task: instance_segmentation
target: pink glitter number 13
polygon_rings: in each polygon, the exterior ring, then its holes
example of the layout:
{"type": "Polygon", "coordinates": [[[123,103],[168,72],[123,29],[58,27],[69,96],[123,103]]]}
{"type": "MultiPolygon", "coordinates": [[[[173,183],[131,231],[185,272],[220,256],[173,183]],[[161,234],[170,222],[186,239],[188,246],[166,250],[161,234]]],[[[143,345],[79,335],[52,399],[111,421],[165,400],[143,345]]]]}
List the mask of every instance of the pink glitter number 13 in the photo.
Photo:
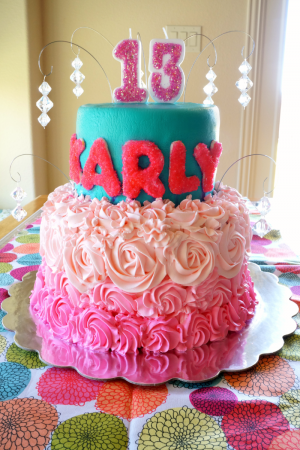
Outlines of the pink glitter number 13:
{"type": "Polygon", "coordinates": [[[148,97],[148,90],[141,88],[141,70],[140,66],[141,56],[141,45],[139,41],[134,39],[126,39],[117,44],[113,51],[113,56],[116,60],[120,61],[122,66],[121,73],[121,80],[122,86],[115,89],[113,93],[114,101],[117,102],[123,102],[127,103],[134,102],[142,103],[147,101],[148,97]]]}
{"type": "Polygon", "coordinates": [[[156,39],[150,41],[150,47],[149,70],[151,74],[149,78],[148,88],[151,96],[155,102],[162,102],[175,103],[181,96],[184,86],[185,79],[183,70],[179,66],[184,59],[185,53],[185,45],[183,40],[179,39],[169,39],[155,40],[156,39]]]}

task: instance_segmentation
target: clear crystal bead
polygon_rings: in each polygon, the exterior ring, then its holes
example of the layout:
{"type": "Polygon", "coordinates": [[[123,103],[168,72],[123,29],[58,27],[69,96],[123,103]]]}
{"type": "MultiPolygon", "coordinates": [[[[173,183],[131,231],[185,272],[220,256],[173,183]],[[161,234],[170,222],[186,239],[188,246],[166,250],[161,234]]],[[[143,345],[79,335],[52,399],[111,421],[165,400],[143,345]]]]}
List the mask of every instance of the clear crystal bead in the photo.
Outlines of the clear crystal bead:
{"type": "Polygon", "coordinates": [[[217,76],[212,69],[211,67],[209,71],[206,75],[206,79],[212,82],[216,79],[217,76]]]}
{"type": "Polygon", "coordinates": [[[73,89],[73,93],[77,96],[77,99],[84,91],[80,85],[78,85],[73,89]]]}
{"type": "Polygon", "coordinates": [[[209,106],[213,105],[214,103],[214,102],[210,96],[208,96],[203,102],[204,105],[209,106]]]}
{"type": "Polygon", "coordinates": [[[43,112],[46,113],[53,107],[53,103],[47,96],[43,96],[36,102],[36,106],[43,112]]]}
{"type": "Polygon", "coordinates": [[[242,93],[238,100],[244,108],[247,106],[251,99],[251,97],[246,93],[242,93]]]}
{"type": "Polygon", "coordinates": [[[11,196],[15,201],[20,202],[27,196],[26,192],[19,186],[18,186],[11,192],[11,196]]]}
{"type": "Polygon", "coordinates": [[[241,73],[246,75],[250,72],[252,68],[250,64],[246,61],[246,58],[241,65],[240,64],[239,70],[241,73]]]}
{"type": "Polygon", "coordinates": [[[243,92],[247,92],[251,87],[252,89],[253,83],[247,76],[244,76],[240,78],[235,84],[238,89],[243,92]]]}
{"type": "Polygon", "coordinates": [[[11,214],[17,221],[21,221],[26,217],[27,213],[20,205],[16,205],[18,206],[13,210],[11,214]]]}
{"type": "Polygon", "coordinates": [[[205,93],[209,96],[211,96],[215,94],[218,90],[218,88],[213,84],[215,83],[211,82],[207,84],[203,89],[205,93]]]}
{"type": "Polygon", "coordinates": [[[40,84],[39,91],[40,91],[42,95],[47,96],[50,92],[52,89],[48,83],[44,81],[41,85],[40,84]]]}
{"type": "Polygon", "coordinates": [[[85,77],[79,70],[75,70],[71,75],[70,78],[73,82],[77,84],[81,84],[84,81],[85,77]]]}
{"type": "Polygon", "coordinates": [[[267,233],[271,231],[272,228],[271,227],[269,223],[263,218],[256,222],[254,226],[253,225],[253,230],[259,237],[263,238],[267,233]]]}
{"type": "Polygon", "coordinates": [[[41,125],[45,128],[50,121],[51,120],[49,116],[44,112],[39,116],[38,120],[41,125]]]}
{"type": "Polygon", "coordinates": [[[261,215],[264,216],[271,210],[271,205],[270,200],[266,197],[265,196],[258,202],[257,207],[257,208],[261,215]]]}
{"type": "Polygon", "coordinates": [[[77,70],[81,68],[83,64],[79,57],[77,56],[72,63],[73,68],[77,70]]]}

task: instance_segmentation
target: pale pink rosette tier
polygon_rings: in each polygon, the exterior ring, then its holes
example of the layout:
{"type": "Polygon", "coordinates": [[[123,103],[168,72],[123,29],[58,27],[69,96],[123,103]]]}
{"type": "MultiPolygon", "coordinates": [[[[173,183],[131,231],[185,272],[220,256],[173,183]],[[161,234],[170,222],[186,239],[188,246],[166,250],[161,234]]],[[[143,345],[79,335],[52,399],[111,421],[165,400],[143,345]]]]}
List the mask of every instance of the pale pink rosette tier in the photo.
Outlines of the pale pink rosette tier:
{"type": "Polygon", "coordinates": [[[245,202],[236,190],[222,186],[216,195],[206,197],[205,201],[192,200],[191,195],[176,208],[172,202],[160,199],[140,205],[137,201],[121,202],[115,206],[105,198],[100,200],[74,196],[70,184],[57,189],[50,195],[43,209],[41,232],[41,252],[43,259],[31,299],[32,312],[43,321],[54,336],[82,346],[103,351],[114,350],[121,353],[136,352],[141,347],[147,351],[164,352],[175,349],[181,351],[202,346],[209,341],[222,340],[229,331],[237,331],[243,328],[247,320],[253,316],[256,302],[253,286],[247,266],[247,252],[250,248],[251,232],[249,217],[245,202]]]}
{"type": "Polygon", "coordinates": [[[246,252],[250,248],[251,232],[249,217],[245,202],[236,190],[222,186],[216,195],[207,197],[204,202],[188,198],[175,207],[173,203],[167,200],[158,199],[151,203],[146,201],[143,206],[137,201],[121,202],[114,206],[105,197],[101,200],[74,196],[70,184],[57,189],[50,195],[43,209],[40,252],[53,272],[64,271],[71,284],[81,293],[86,293],[108,278],[124,292],[138,294],[158,286],[167,276],[175,283],[187,286],[196,286],[205,281],[217,266],[219,275],[229,279],[234,277],[240,272],[246,252]]]}

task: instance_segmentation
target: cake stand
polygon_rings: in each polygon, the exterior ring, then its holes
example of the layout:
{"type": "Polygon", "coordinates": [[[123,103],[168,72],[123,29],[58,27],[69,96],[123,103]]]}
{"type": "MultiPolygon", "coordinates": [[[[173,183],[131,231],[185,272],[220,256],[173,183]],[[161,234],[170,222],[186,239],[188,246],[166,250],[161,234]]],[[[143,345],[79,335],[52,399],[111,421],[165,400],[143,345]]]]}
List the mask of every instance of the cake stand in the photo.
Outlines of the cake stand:
{"type": "Polygon", "coordinates": [[[139,385],[155,385],[167,382],[174,379],[192,383],[209,381],[224,371],[229,372],[245,370],[251,367],[257,363],[261,355],[271,354],[281,349],[284,343],[283,337],[294,332],[296,328],[296,322],[291,318],[298,313],[298,306],[289,299],[290,293],[289,289],[278,284],[278,279],[275,275],[261,271],[258,265],[250,263],[249,267],[257,296],[259,302],[254,316],[243,330],[239,332],[230,332],[226,339],[204,345],[199,348],[180,353],[173,351],[166,353],[143,353],[122,355],[114,352],[96,352],[53,338],[43,324],[32,317],[29,310],[29,297],[34,285],[36,272],[30,272],[23,277],[23,281],[12,286],[9,291],[10,297],[2,302],[2,308],[7,314],[3,319],[3,324],[6,329],[15,332],[14,338],[16,345],[23,349],[37,351],[42,362],[57,367],[70,367],[75,369],[84,377],[101,380],[109,380],[120,378],[139,385]]]}

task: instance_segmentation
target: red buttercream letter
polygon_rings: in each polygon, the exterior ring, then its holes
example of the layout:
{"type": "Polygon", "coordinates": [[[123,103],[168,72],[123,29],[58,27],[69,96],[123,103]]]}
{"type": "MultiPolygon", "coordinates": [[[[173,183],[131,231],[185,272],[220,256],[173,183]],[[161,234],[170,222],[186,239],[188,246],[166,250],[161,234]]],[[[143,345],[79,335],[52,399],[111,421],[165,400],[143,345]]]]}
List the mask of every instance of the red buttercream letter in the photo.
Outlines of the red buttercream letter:
{"type": "Polygon", "coordinates": [[[204,193],[212,191],[214,187],[214,178],[222,151],[222,144],[215,141],[211,142],[210,151],[205,144],[199,143],[196,147],[194,151],[194,156],[202,172],[202,188],[204,193]]]}
{"type": "Polygon", "coordinates": [[[184,144],[180,141],[176,141],[171,144],[170,157],[169,180],[169,185],[170,191],[174,194],[181,194],[197,190],[200,184],[200,179],[196,176],[186,177],[185,173],[186,159],[186,149],[184,144]]]}
{"type": "Polygon", "coordinates": [[[159,178],[158,178],[163,169],[164,163],[164,157],[162,153],[154,143],[147,141],[128,141],[123,147],[123,153],[122,157],[123,163],[123,191],[124,195],[132,199],[137,198],[142,188],[147,193],[156,199],[162,197],[165,191],[165,187],[159,178]],[[149,156],[150,164],[147,168],[143,169],[139,167],[139,156],[149,156]]]}
{"type": "Polygon", "coordinates": [[[89,190],[95,185],[102,186],[108,195],[112,197],[117,196],[121,190],[121,185],[116,172],[114,169],[109,150],[104,139],[100,138],[95,140],[90,150],[88,158],[84,167],[83,174],[81,181],[83,187],[89,190]],[[97,163],[101,169],[101,174],[99,174],[95,171],[97,163]]]}
{"type": "Polygon", "coordinates": [[[82,171],[80,163],[80,158],[79,160],[80,155],[85,148],[85,144],[83,140],[81,139],[77,139],[77,138],[76,134],[73,134],[71,138],[70,145],[70,150],[69,163],[70,169],[69,174],[71,179],[76,183],[80,183],[80,174],[82,171]]]}

